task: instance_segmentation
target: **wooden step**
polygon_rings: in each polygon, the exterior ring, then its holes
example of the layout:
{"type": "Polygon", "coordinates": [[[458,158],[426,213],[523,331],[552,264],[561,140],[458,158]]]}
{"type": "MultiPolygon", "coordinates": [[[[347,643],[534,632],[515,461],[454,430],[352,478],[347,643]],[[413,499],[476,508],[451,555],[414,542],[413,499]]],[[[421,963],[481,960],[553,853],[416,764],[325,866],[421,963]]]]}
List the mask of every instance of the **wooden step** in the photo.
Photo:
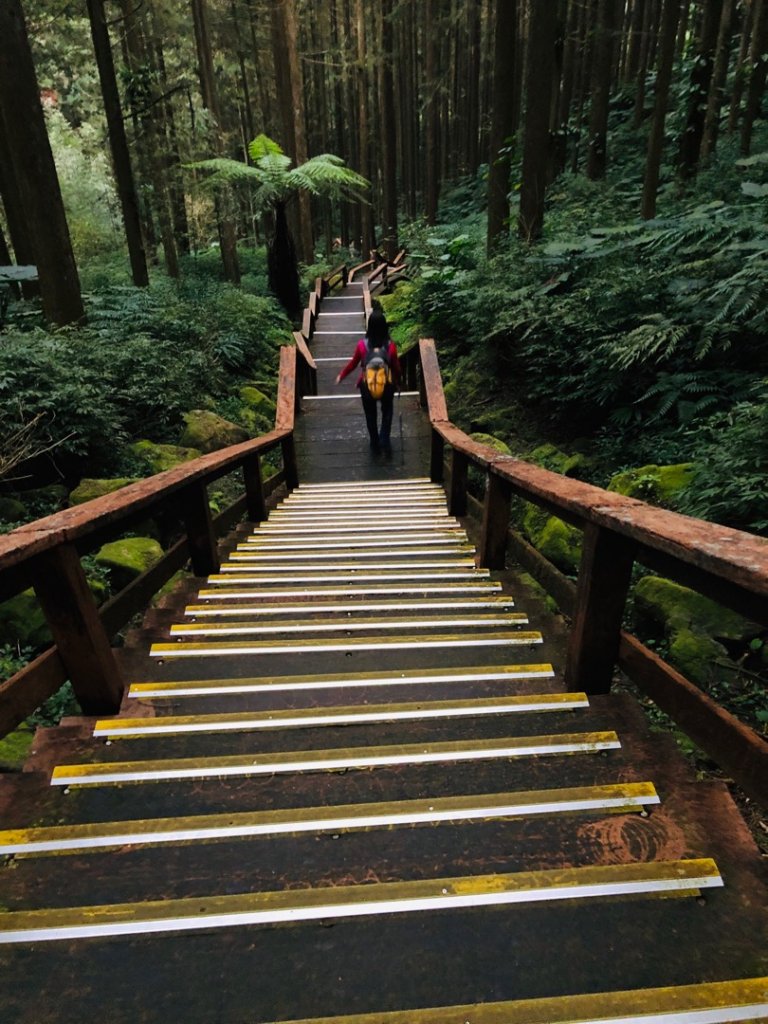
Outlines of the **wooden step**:
{"type": "Polygon", "coordinates": [[[529,903],[663,895],[696,896],[703,889],[722,886],[723,881],[713,860],[706,859],[614,865],[512,874],[500,874],[311,889],[209,896],[188,899],[0,913],[0,944],[31,943],[111,936],[294,923],[342,918],[406,914],[529,903]]]}

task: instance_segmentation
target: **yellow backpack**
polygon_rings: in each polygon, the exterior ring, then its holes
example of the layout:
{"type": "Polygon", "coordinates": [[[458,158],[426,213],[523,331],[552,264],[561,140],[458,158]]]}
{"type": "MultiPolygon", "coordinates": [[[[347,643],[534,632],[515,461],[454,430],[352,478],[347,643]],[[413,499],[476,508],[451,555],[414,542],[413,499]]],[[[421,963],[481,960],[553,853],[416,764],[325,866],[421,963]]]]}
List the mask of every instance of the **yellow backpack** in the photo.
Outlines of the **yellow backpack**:
{"type": "Polygon", "coordinates": [[[392,373],[388,356],[389,343],[384,346],[370,348],[366,346],[366,354],[363,372],[363,381],[371,397],[377,400],[382,398],[387,385],[392,383],[392,373]]]}

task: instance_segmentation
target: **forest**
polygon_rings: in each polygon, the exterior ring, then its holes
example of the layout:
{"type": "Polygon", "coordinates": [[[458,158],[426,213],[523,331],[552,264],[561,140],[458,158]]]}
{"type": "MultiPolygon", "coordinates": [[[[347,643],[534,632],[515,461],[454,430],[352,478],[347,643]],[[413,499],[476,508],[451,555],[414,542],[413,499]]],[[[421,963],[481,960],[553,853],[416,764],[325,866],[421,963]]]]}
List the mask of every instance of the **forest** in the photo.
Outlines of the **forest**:
{"type": "MultiPolygon", "coordinates": [[[[407,252],[408,277],[381,300],[401,350],[425,335],[436,338],[452,420],[476,436],[547,467],[691,515],[760,534],[768,534],[768,138],[764,110],[768,47],[768,0],[328,0],[4,0],[0,12],[0,522],[2,532],[203,451],[196,429],[201,412],[228,422],[234,440],[268,431],[274,411],[277,347],[289,342],[314,277],[336,265],[407,252]]],[[[0,607],[0,673],[7,678],[40,647],[42,619],[10,602],[0,607]]],[[[765,670],[764,639],[752,633],[726,652],[746,673],[740,691],[750,717],[765,729],[768,716],[753,684],[765,670]]],[[[526,534],[564,572],[575,575],[579,547],[565,526],[553,532],[519,510],[526,534]]],[[[108,568],[91,559],[94,587],[113,585],[108,568]]]]}

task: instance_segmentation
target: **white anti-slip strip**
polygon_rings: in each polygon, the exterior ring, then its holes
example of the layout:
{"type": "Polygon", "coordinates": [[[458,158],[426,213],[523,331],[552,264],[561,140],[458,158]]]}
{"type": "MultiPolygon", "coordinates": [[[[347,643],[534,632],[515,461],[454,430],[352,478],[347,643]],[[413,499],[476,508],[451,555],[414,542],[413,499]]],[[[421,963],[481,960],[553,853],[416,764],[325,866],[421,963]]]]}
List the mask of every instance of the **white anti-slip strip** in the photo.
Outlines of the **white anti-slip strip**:
{"type": "Polygon", "coordinates": [[[360,310],[362,311],[356,312],[339,312],[331,311],[321,312],[317,314],[318,319],[321,316],[356,316],[364,319],[364,311],[360,310]]]}
{"type": "Polygon", "coordinates": [[[389,563],[385,562],[362,565],[356,562],[339,561],[331,565],[305,566],[270,564],[274,560],[265,555],[264,558],[251,560],[242,564],[225,562],[220,566],[221,572],[271,572],[275,573],[300,571],[318,574],[324,576],[329,573],[350,572],[361,569],[367,572],[378,571],[389,571],[422,570],[426,569],[457,570],[475,569],[474,560],[467,558],[447,558],[439,561],[399,562],[389,563]],[[266,563],[259,566],[259,562],[266,563]]]}
{"type": "Polygon", "coordinates": [[[617,785],[531,794],[506,794],[505,798],[477,796],[473,800],[446,798],[437,798],[432,807],[426,799],[399,802],[385,809],[380,805],[314,809],[315,817],[291,818],[290,812],[236,813],[230,816],[238,823],[219,824],[219,815],[199,816],[193,819],[159,819],[144,821],[142,831],[131,831],[128,823],[123,824],[123,831],[114,830],[98,834],[99,826],[81,826],[22,830],[27,838],[4,843],[0,832],[0,855],[23,855],[166,843],[175,844],[311,832],[342,831],[483,819],[510,818],[642,807],[660,804],[660,799],[651,785],[639,786],[630,784],[625,787],[617,785]],[[56,837],[35,839],[36,835],[50,835],[57,832],[56,837]],[[539,796],[539,800],[522,800],[522,796],[539,796]]]}
{"type": "Polygon", "coordinates": [[[523,679],[554,678],[554,671],[550,665],[522,666],[506,671],[474,671],[429,675],[387,676],[372,678],[338,678],[330,677],[321,680],[271,679],[267,682],[254,680],[242,681],[226,680],[206,685],[205,681],[193,686],[187,681],[172,682],[159,684],[145,683],[132,684],[129,690],[130,697],[192,697],[225,694],[279,692],[307,692],[316,690],[390,687],[430,684],[490,682],[503,682],[523,679]]]}
{"type": "Polygon", "coordinates": [[[334,633],[343,632],[368,632],[380,630],[394,630],[459,628],[510,627],[528,624],[528,618],[522,615],[516,618],[508,615],[493,616],[489,614],[483,617],[442,617],[422,619],[408,619],[394,618],[364,622],[344,618],[332,623],[320,623],[309,621],[291,624],[278,622],[273,623],[179,624],[170,626],[171,637],[249,635],[334,633]]]}
{"type": "Polygon", "coordinates": [[[344,357],[313,357],[316,364],[321,363],[346,363],[350,360],[344,357]]]}
{"type": "Polygon", "coordinates": [[[251,776],[313,771],[329,771],[402,765],[446,763],[495,759],[598,752],[603,750],[620,749],[621,745],[615,734],[607,733],[596,739],[585,733],[584,738],[568,737],[551,737],[548,742],[537,742],[535,737],[529,742],[510,745],[499,739],[496,746],[470,747],[387,754],[374,754],[361,750],[353,754],[335,754],[331,752],[313,758],[309,755],[294,761],[284,760],[223,763],[219,760],[208,766],[199,763],[193,767],[144,769],[134,767],[138,761],[123,770],[104,771],[104,765],[62,765],[55,767],[49,783],[53,786],[69,786],[156,782],[176,780],[251,776]],[[71,768],[84,769],[72,773],[71,768]]]}
{"type": "Polygon", "coordinates": [[[382,548],[389,549],[416,548],[415,555],[420,553],[418,549],[423,548],[428,554],[442,545],[447,551],[453,552],[471,547],[459,530],[452,535],[448,534],[425,538],[416,534],[397,537],[396,541],[390,540],[369,540],[356,537],[345,538],[337,536],[323,537],[314,537],[310,543],[305,540],[292,541],[284,536],[255,536],[237,544],[236,551],[246,553],[256,554],[263,552],[297,549],[308,555],[318,551],[331,550],[358,549],[363,551],[382,548]]]}
{"type": "MultiPolygon", "coordinates": [[[[331,545],[332,551],[319,551],[314,548],[308,549],[305,544],[292,553],[285,551],[284,545],[274,544],[263,547],[245,544],[240,546],[228,556],[234,561],[251,564],[276,562],[319,561],[335,563],[341,558],[353,557],[364,561],[370,558],[382,558],[381,550],[367,551],[357,551],[355,545],[331,545]]],[[[422,548],[420,544],[413,549],[409,550],[398,543],[390,545],[389,554],[393,557],[426,557],[442,555],[451,556],[474,554],[475,548],[460,540],[455,542],[437,541],[435,547],[422,548]]]]}
{"type": "Polygon", "coordinates": [[[288,643],[254,641],[250,644],[224,643],[163,643],[153,644],[149,651],[150,657],[166,659],[174,658],[269,654],[322,653],[344,653],[349,650],[361,651],[368,650],[381,651],[383,644],[388,651],[398,650],[462,648],[492,646],[524,646],[538,644],[544,642],[539,634],[507,634],[479,638],[462,636],[452,637],[442,636],[436,639],[421,637],[367,641],[351,637],[345,642],[336,642],[324,640],[288,643]]]}
{"type": "Polygon", "coordinates": [[[93,737],[149,737],[180,734],[234,732],[333,725],[346,725],[461,718],[536,712],[555,712],[587,708],[590,704],[584,695],[574,694],[572,699],[556,701],[532,698],[526,702],[501,700],[492,704],[449,708],[416,708],[409,710],[350,711],[346,713],[320,713],[310,716],[288,716],[277,718],[236,719],[165,724],[165,719],[159,718],[143,720],[142,724],[120,725],[120,719],[99,722],[93,730],[93,737]]]}
{"type": "Polygon", "coordinates": [[[384,583],[395,581],[445,580],[471,580],[489,576],[489,571],[476,569],[465,571],[405,573],[387,572],[379,572],[371,574],[363,572],[331,575],[329,571],[321,574],[289,576],[261,576],[247,575],[250,570],[243,566],[241,571],[207,577],[209,582],[215,584],[277,584],[281,585],[303,583],[316,584],[324,579],[331,583],[372,582],[384,583]]]}
{"type": "Polygon", "coordinates": [[[690,871],[675,872],[661,862],[655,877],[639,875],[623,865],[596,877],[590,869],[571,869],[569,880],[563,884],[515,885],[515,876],[493,876],[491,880],[472,879],[474,891],[467,892],[460,879],[447,879],[415,884],[408,890],[403,883],[379,883],[376,895],[347,892],[349,902],[336,902],[329,892],[324,903],[316,902],[316,890],[309,890],[302,905],[300,893],[295,893],[296,905],[280,906],[271,894],[231,895],[105,907],[74,908],[56,912],[39,912],[34,918],[28,911],[0,915],[0,944],[25,943],[123,935],[165,933],[208,929],[386,915],[569,900],[692,891],[724,885],[716,870],[706,870],[703,861],[701,873],[690,871]],[[49,927],[41,923],[48,915],[66,919],[68,912],[72,922],[49,927]],[[509,887],[500,889],[499,882],[509,879],[509,887]],[[36,928],[32,922],[41,921],[36,928]]]}
{"type": "MultiPolygon", "coordinates": [[[[379,587],[343,588],[332,587],[315,589],[309,588],[289,590],[260,590],[234,591],[228,588],[202,589],[197,593],[200,600],[234,600],[263,598],[270,601],[280,598],[321,597],[356,597],[362,594],[369,596],[374,595],[378,596],[421,595],[429,596],[437,594],[499,594],[502,584],[487,582],[474,584],[450,584],[446,586],[435,585],[379,587]]],[[[231,586],[243,581],[229,577],[225,582],[231,586]]]]}
{"type": "MultiPolygon", "coordinates": [[[[360,395],[357,391],[351,394],[331,395],[313,395],[315,396],[306,395],[302,397],[302,401],[340,400],[351,399],[360,400],[360,395]]],[[[403,391],[398,393],[398,397],[409,397],[418,396],[419,391],[403,391]]]]}
{"type": "Polygon", "coordinates": [[[314,331],[312,336],[325,335],[333,336],[342,335],[348,335],[360,338],[362,328],[355,331],[338,330],[338,331],[327,330],[323,331],[314,331]]]}
{"type": "Polygon", "coordinates": [[[193,618],[206,617],[252,615],[301,615],[330,613],[353,614],[383,612],[430,611],[456,611],[473,608],[507,609],[514,607],[513,600],[496,599],[470,598],[465,600],[447,601],[398,601],[387,603],[365,602],[348,602],[344,603],[280,605],[273,604],[233,606],[186,606],[185,615],[193,618]]]}

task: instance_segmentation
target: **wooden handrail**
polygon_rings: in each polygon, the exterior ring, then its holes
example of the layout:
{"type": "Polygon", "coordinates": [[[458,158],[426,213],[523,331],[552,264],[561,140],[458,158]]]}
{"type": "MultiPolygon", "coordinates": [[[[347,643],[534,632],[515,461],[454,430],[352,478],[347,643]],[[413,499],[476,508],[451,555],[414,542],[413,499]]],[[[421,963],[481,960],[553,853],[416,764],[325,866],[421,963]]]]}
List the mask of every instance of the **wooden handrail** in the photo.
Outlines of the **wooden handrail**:
{"type": "Polygon", "coordinates": [[[261,437],[217,451],[78,506],[58,512],[0,537],[0,598],[11,596],[32,584],[47,619],[55,645],[0,686],[0,735],[4,735],[69,678],[85,713],[109,713],[118,709],[124,683],[110,646],[110,637],[190,558],[196,575],[205,575],[218,569],[217,530],[229,529],[245,513],[255,522],[265,517],[265,492],[261,472],[261,456],[277,448],[282,448],[283,469],[279,476],[290,490],[298,484],[293,434],[298,391],[296,347],[281,347],[275,430],[261,437]],[[137,521],[159,511],[183,523],[185,535],[156,565],[100,609],[96,606],[80,562],[80,555],[119,535],[137,521]],[[238,468],[243,471],[245,495],[214,520],[208,506],[207,485],[238,468]]]}
{"type": "MultiPolygon", "coordinates": [[[[617,662],[705,751],[730,772],[751,795],[768,805],[768,744],[620,627],[633,563],[638,562],[688,586],[758,622],[768,624],[768,540],[658,508],[552,472],[474,441],[449,421],[433,339],[419,339],[423,405],[427,406],[432,429],[431,478],[443,480],[444,445],[448,444],[453,452],[449,508],[452,514],[464,514],[467,505],[466,466],[470,461],[487,473],[480,556],[482,566],[503,568],[508,544],[531,571],[546,560],[510,528],[510,499],[512,494],[546,509],[585,531],[578,586],[563,578],[555,583],[559,602],[565,600],[573,621],[566,666],[566,682],[570,689],[595,693],[608,692],[617,662]]],[[[538,575],[545,585],[560,574],[550,564],[538,575]]]]}

